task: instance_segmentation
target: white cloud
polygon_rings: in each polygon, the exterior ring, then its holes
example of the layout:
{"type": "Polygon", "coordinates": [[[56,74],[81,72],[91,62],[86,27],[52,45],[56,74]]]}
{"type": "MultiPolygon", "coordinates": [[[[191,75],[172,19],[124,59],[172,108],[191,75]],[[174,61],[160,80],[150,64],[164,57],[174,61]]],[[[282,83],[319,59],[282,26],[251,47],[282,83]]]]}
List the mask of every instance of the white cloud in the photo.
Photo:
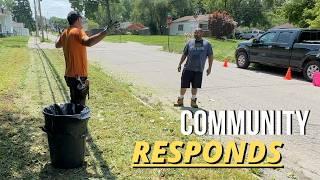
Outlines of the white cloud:
{"type": "MultiPolygon", "coordinates": [[[[41,1],[42,15],[48,18],[54,16],[62,18],[66,18],[68,13],[72,10],[71,7],[71,6],[68,0],[43,0],[41,1]]],[[[34,12],[34,0],[29,0],[33,14],[34,12]]],[[[37,2],[39,0],[36,0],[36,4],[37,2]]]]}

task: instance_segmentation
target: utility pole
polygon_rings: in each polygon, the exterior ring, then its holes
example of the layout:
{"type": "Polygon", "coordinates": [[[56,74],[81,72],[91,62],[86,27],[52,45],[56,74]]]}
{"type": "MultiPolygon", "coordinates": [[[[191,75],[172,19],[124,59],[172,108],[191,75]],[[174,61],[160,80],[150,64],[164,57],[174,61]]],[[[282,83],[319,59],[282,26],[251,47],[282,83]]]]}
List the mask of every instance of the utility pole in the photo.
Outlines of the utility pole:
{"type": "MultiPolygon", "coordinates": [[[[48,27],[49,21],[48,23],[47,19],[45,19],[46,23],[46,30],[47,40],[49,40],[48,37],[48,27]]],[[[50,17],[48,15],[48,11],[47,13],[47,16],[45,17],[50,17]]]]}
{"type": "Polygon", "coordinates": [[[167,44],[168,42],[167,46],[168,44],[168,50],[170,53],[170,27],[172,23],[173,20],[171,15],[172,14],[168,13],[167,18],[167,23],[168,35],[168,39],[167,44]]]}
{"type": "Polygon", "coordinates": [[[43,22],[41,10],[41,6],[40,1],[42,0],[38,0],[38,4],[40,19],[40,24],[42,35],[42,42],[46,41],[45,40],[44,37],[44,33],[43,22]]]}
{"type": "Polygon", "coordinates": [[[36,0],[34,0],[34,5],[35,17],[36,31],[36,37],[39,37],[39,29],[38,31],[39,28],[38,27],[37,14],[36,0]]]}

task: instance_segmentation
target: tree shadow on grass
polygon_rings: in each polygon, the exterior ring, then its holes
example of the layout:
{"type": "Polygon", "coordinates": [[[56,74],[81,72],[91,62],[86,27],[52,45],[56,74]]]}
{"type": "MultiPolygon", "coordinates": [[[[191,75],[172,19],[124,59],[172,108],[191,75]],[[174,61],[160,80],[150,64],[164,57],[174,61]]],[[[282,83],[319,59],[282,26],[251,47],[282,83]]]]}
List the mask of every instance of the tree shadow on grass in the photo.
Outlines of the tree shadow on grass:
{"type": "MultiPolygon", "coordinates": [[[[85,159],[87,163],[82,168],[68,170],[56,169],[51,166],[47,139],[45,134],[39,127],[44,126],[44,119],[38,116],[40,114],[32,115],[28,110],[20,109],[26,107],[22,105],[15,106],[14,101],[20,97],[16,95],[5,95],[0,97],[0,177],[6,179],[76,179],[100,178],[105,179],[115,179],[115,178],[110,171],[106,161],[102,157],[98,147],[89,136],[90,141],[87,142],[87,154],[85,159]]],[[[60,95],[67,97],[68,95],[65,86],[61,77],[57,77],[57,72],[52,64],[51,69],[47,69],[45,73],[52,73],[55,77],[53,82],[58,83],[59,88],[57,92],[52,88],[49,93],[54,93],[50,98],[55,99],[59,93],[64,93],[60,95]]],[[[41,91],[46,86],[50,86],[47,84],[43,84],[39,82],[36,83],[39,89],[39,100],[38,104],[42,106],[45,104],[44,97],[41,91]]],[[[51,60],[47,57],[46,62],[51,60]]],[[[39,65],[43,68],[43,63],[39,65]]],[[[49,76],[44,77],[49,79],[49,76]]]]}
{"type": "Polygon", "coordinates": [[[97,146],[93,142],[87,143],[90,152],[89,153],[86,158],[90,163],[85,163],[83,167],[75,169],[66,170],[58,169],[52,167],[50,161],[49,151],[46,137],[40,129],[43,120],[40,118],[31,117],[26,114],[22,114],[18,112],[5,110],[1,110],[0,113],[0,170],[0,176],[6,179],[82,179],[94,178],[115,179],[112,175],[106,163],[100,155],[99,157],[99,151],[97,146]],[[98,159],[98,163],[94,161],[98,159]]]}
{"type": "Polygon", "coordinates": [[[41,119],[33,117],[28,117],[27,115],[17,112],[13,111],[5,110],[1,108],[0,113],[0,176],[5,177],[9,179],[22,178],[33,178],[36,171],[41,169],[42,163],[48,156],[45,147],[41,146],[44,142],[44,138],[38,136],[41,133],[37,127],[41,121],[41,119]]]}
{"type": "MultiPolygon", "coordinates": [[[[67,170],[59,169],[55,169],[50,163],[46,163],[41,170],[39,177],[42,179],[80,179],[97,178],[112,179],[116,178],[112,175],[106,162],[101,155],[100,151],[98,147],[92,140],[90,132],[88,138],[86,145],[86,158],[87,162],[85,163],[83,167],[75,169],[67,170]]],[[[55,92],[50,88],[51,92],[50,92],[54,102],[56,96],[61,96],[65,102],[70,100],[67,88],[64,83],[64,79],[60,75],[50,59],[42,49],[38,45],[37,53],[42,63],[44,70],[46,74],[46,78],[49,86],[51,87],[51,81],[48,74],[50,73],[54,79],[53,83],[56,83],[59,91],[55,92]],[[50,70],[46,69],[44,64],[45,62],[48,66],[50,70]]]]}
{"type": "Polygon", "coordinates": [[[45,164],[45,165],[42,169],[39,175],[40,179],[80,179],[97,178],[101,178],[110,180],[117,179],[112,174],[107,164],[103,158],[102,157],[99,149],[96,144],[92,141],[91,135],[89,134],[87,138],[86,149],[86,158],[87,160],[82,167],[74,169],[68,169],[70,170],[54,168],[49,162],[45,164]]]}

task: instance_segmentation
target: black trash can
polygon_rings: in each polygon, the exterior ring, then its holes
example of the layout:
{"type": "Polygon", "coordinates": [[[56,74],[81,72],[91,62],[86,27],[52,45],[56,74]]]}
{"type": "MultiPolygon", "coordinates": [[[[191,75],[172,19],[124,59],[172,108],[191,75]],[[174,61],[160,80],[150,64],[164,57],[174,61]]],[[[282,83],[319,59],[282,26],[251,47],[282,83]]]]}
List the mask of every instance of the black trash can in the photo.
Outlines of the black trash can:
{"type": "Polygon", "coordinates": [[[65,169],[77,168],[82,166],[84,161],[85,151],[85,140],[87,133],[87,123],[90,117],[90,109],[86,106],[67,103],[67,104],[56,105],[52,105],[44,109],[43,112],[45,119],[45,125],[42,129],[47,133],[51,162],[53,167],[65,169]]]}

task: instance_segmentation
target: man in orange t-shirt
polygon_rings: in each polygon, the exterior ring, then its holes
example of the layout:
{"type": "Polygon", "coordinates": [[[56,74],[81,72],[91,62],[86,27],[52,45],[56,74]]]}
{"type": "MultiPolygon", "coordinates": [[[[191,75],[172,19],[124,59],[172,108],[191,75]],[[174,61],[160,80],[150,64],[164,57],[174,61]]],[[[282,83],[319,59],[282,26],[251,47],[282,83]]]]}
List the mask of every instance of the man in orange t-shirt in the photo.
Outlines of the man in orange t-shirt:
{"type": "Polygon", "coordinates": [[[95,35],[88,37],[84,31],[83,26],[82,17],[79,12],[71,11],[68,15],[67,19],[70,25],[68,29],[64,30],[62,34],[60,34],[59,38],[55,44],[56,48],[63,48],[66,66],[65,75],[65,79],[69,88],[70,88],[71,103],[85,105],[86,96],[87,96],[89,92],[88,69],[88,64],[86,46],[90,47],[96,44],[102,40],[107,34],[107,29],[105,29],[101,32],[95,35]]]}

